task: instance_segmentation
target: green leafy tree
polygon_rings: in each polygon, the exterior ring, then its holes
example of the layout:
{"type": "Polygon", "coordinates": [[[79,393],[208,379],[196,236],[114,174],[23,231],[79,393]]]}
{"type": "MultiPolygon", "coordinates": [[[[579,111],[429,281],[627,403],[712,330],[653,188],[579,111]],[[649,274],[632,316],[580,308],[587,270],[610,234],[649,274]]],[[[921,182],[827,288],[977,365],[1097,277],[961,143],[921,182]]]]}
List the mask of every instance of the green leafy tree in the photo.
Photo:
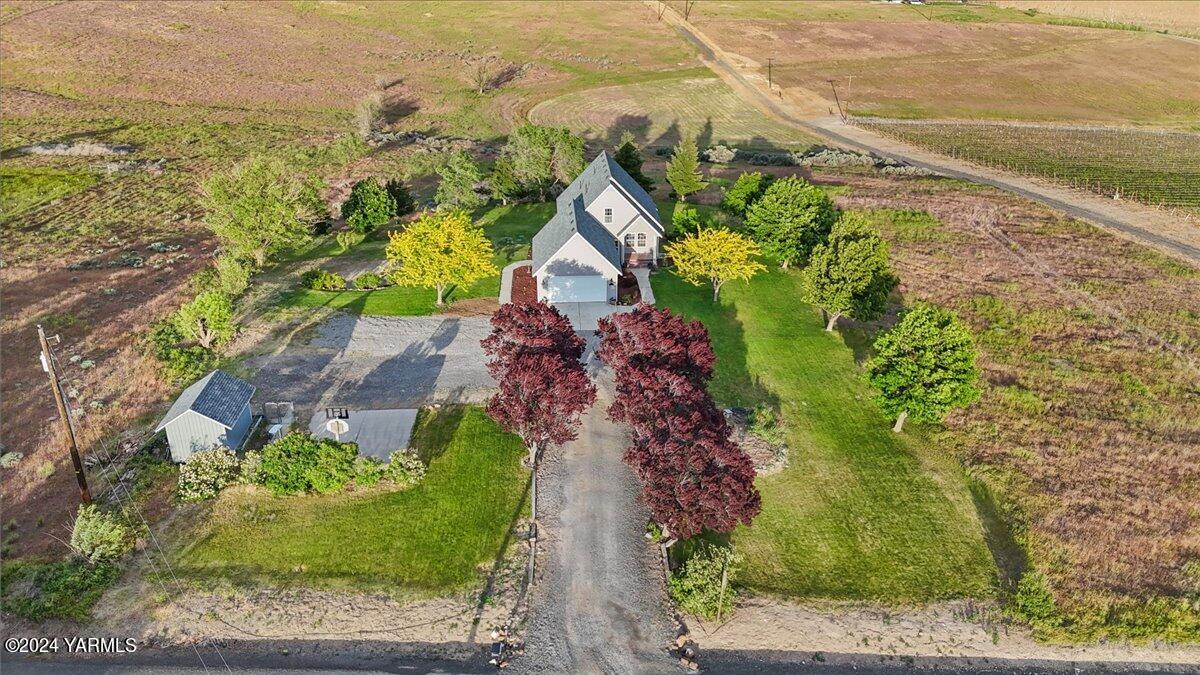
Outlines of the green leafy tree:
{"type": "Polygon", "coordinates": [[[237,297],[248,287],[251,274],[250,267],[243,261],[229,254],[223,254],[218,256],[214,264],[217,285],[220,290],[231,297],[237,297]]]}
{"type": "Polygon", "coordinates": [[[115,561],[133,548],[134,543],[132,534],[127,526],[122,524],[113,513],[102,511],[94,504],[81,505],[74,521],[70,541],[71,548],[92,564],[115,561]]]}
{"type": "Polygon", "coordinates": [[[674,271],[683,280],[694,285],[711,283],[713,290],[713,302],[718,300],[721,287],[727,282],[733,280],[747,281],[766,267],[755,260],[760,253],[758,246],[747,237],[722,228],[703,230],[667,246],[666,252],[674,265],[674,271]]]}
{"type": "Polygon", "coordinates": [[[506,205],[520,197],[521,189],[514,173],[512,157],[502,156],[496,160],[488,182],[492,198],[506,205]]]}
{"type": "Polygon", "coordinates": [[[735,593],[729,581],[737,573],[744,561],[743,556],[730,548],[702,542],[678,571],[671,573],[668,586],[671,596],[685,612],[709,619],[716,619],[731,612],[735,593]]]}
{"type": "Polygon", "coordinates": [[[706,225],[703,221],[697,209],[683,202],[677,202],[672,212],[671,229],[671,238],[678,239],[689,235],[698,234],[706,225]]]}
{"type": "Polygon", "coordinates": [[[460,209],[471,211],[485,204],[487,200],[476,191],[476,186],[483,181],[483,174],[475,161],[466,151],[458,150],[452,154],[448,162],[436,171],[442,179],[435,195],[435,200],[439,208],[460,209]]]}
{"type": "Polygon", "coordinates": [[[319,180],[300,177],[292,173],[280,159],[257,157],[235,165],[230,171],[213,174],[202,186],[202,203],[205,209],[204,221],[229,252],[242,259],[251,260],[260,268],[274,255],[280,251],[301,246],[311,241],[311,225],[327,214],[320,195],[322,184],[319,180]]]}
{"type": "Polygon", "coordinates": [[[389,276],[396,285],[433,287],[436,291],[437,305],[444,304],[444,290],[451,285],[466,285],[499,272],[492,262],[493,248],[482,229],[474,225],[467,214],[460,210],[425,213],[402,232],[392,233],[385,254],[393,269],[389,276]]]}
{"type": "Polygon", "coordinates": [[[760,199],[754,202],[747,210],[746,221],[755,239],[762,247],[765,253],[779,260],[784,269],[807,258],[812,249],[827,237],[837,216],[836,208],[824,191],[801,178],[790,176],[771,184],[760,199]]]}
{"type": "Polygon", "coordinates": [[[698,154],[695,142],[692,138],[686,137],[681,139],[667,165],[666,174],[667,180],[682,201],[686,201],[687,196],[703,189],[706,185],[700,172],[698,154]]]}
{"type": "Polygon", "coordinates": [[[975,363],[975,349],[969,329],[951,312],[924,302],[915,305],[904,314],[896,327],[880,336],[873,344],[877,355],[866,364],[869,382],[880,391],[876,399],[885,413],[895,419],[894,431],[900,432],[909,416],[921,422],[940,422],[951,409],[968,405],[979,397],[980,392],[976,385],[979,373],[975,363]]]}
{"type": "Polygon", "coordinates": [[[385,189],[394,202],[396,216],[402,216],[412,212],[416,206],[415,200],[406,184],[401,179],[392,179],[386,182],[385,189]]]}
{"type": "Polygon", "coordinates": [[[722,200],[722,206],[727,210],[739,216],[744,216],[751,205],[764,195],[772,180],[770,176],[761,172],[743,172],[733,184],[725,193],[722,200]]]}
{"type": "Polygon", "coordinates": [[[175,323],[179,331],[185,339],[195,340],[204,349],[211,350],[223,344],[233,337],[236,331],[236,326],[233,320],[233,307],[230,298],[220,291],[213,290],[200,293],[190,302],[182,306],[175,314],[175,323]]]}
{"type": "Polygon", "coordinates": [[[503,156],[510,158],[513,177],[523,193],[534,195],[543,200],[555,183],[566,185],[575,179],[585,167],[583,140],[573,135],[567,129],[548,127],[531,124],[523,124],[512,131],[503,150],[503,156]]]}
{"type": "Polygon", "coordinates": [[[613,156],[614,161],[626,171],[640,186],[648,192],[652,190],[655,182],[642,172],[643,158],[640,150],[635,141],[633,134],[626,130],[622,135],[621,140],[613,156]]]}
{"type": "Polygon", "coordinates": [[[828,318],[826,330],[831,332],[842,315],[858,320],[871,320],[879,317],[886,307],[887,298],[899,282],[889,267],[887,244],[860,214],[842,214],[832,230],[827,241],[816,246],[803,273],[806,299],[826,312],[828,318]]]}
{"type": "Polygon", "coordinates": [[[369,177],[355,183],[348,197],[341,207],[341,215],[350,229],[361,234],[370,233],[388,222],[397,215],[396,203],[385,187],[379,184],[375,177],[369,177]]]}

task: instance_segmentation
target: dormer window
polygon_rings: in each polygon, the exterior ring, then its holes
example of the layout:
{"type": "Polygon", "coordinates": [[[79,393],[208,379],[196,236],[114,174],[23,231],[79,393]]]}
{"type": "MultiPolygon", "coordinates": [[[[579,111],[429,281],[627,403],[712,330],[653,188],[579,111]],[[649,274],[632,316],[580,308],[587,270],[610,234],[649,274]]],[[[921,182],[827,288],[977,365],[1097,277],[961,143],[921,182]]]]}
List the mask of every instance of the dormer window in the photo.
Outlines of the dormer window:
{"type": "Polygon", "coordinates": [[[605,208],[603,212],[604,222],[606,224],[612,224],[612,208],[605,208]]]}

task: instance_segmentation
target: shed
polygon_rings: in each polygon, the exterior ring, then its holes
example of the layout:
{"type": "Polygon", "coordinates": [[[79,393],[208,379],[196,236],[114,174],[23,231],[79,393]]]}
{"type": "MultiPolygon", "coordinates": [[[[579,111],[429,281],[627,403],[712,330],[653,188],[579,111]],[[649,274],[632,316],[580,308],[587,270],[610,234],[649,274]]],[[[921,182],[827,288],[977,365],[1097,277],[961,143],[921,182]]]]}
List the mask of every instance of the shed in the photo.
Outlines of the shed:
{"type": "Polygon", "coordinates": [[[156,428],[156,432],[165,429],[174,462],[185,462],[192,454],[219,446],[224,446],[236,451],[242,446],[252,427],[250,404],[255,388],[251,385],[220,370],[215,370],[185,389],[156,428]]]}

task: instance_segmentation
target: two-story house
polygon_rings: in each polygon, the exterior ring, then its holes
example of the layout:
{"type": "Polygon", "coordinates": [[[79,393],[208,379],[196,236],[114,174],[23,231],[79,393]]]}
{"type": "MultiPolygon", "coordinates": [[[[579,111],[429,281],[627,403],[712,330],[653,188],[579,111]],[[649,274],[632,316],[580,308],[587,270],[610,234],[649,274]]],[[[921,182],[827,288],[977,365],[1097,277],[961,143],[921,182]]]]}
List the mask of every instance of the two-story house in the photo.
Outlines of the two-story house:
{"type": "Polygon", "coordinates": [[[660,242],[664,233],[658,210],[649,194],[604,151],[557,197],[557,212],[532,240],[532,275],[537,281],[537,299],[552,303],[583,302],[611,302],[617,299],[617,281],[627,267],[654,264],[660,257],[660,242]]]}

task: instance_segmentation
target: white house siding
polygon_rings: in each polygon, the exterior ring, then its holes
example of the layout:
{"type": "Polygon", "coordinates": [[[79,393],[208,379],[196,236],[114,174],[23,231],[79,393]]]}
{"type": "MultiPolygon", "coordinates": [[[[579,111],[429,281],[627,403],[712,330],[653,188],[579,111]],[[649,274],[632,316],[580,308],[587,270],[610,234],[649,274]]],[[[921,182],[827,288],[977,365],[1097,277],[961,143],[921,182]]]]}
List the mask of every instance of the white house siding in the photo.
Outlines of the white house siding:
{"type": "Polygon", "coordinates": [[[614,186],[610,184],[602,193],[586,206],[586,210],[614,236],[641,212],[614,186]],[[603,213],[606,208],[612,209],[612,218],[607,222],[603,213]]]}
{"type": "Polygon", "coordinates": [[[631,251],[641,254],[652,254],[655,259],[659,258],[658,253],[660,235],[644,218],[639,218],[621,233],[618,239],[621,249],[623,260],[631,251]],[[645,245],[638,246],[638,234],[645,235],[645,245]],[[632,246],[626,244],[627,235],[632,235],[632,246]]]}
{"type": "Polygon", "coordinates": [[[191,410],[184,413],[168,424],[165,429],[171,451],[172,460],[176,462],[186,461],[192,454],[221,445],[237,450],[242,444],[250,428],[252,417],[248,401],[233,428],[227,429],[219,423],[191,410]]]}
{"type": "Polygon", "coordinates": [[[541,270],[534,270],[538,283],[537,294],[539,300],[546,300],[547,279],[550,276],[601,276],[609,283],[609,300],[616,300],[616,284],[618,273],[606,259],[577,232],[556,252],[549,258],[541,270]]]}

